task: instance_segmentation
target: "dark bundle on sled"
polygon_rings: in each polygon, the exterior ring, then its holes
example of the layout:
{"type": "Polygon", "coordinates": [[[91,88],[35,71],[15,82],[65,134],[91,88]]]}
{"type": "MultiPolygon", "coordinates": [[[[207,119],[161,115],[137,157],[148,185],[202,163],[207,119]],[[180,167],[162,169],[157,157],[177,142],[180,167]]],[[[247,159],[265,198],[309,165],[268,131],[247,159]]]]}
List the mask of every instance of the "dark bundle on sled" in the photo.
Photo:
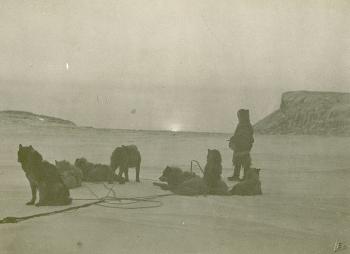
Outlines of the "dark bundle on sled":
{"type": "Polygon", "coordinates": [[[215,149],[208,149],[206,166],[205,167],[203,179],[193,173],[185,172],[180,169],[175,167],[171,167],[167,166],[163,171],[163,173],[159,180],[166,183],[159,183],[155,182],[154,185],[158,186],[165,190],[169,190],[176,194],[192,196],[197,195],[230,195],[228,188],[225,182],[221,178],[222,170],[221,159],[221,155],[219,151],[215,149]]]}
{"type": "Polygon", "coordinates": [[[61,177],[65,185],[70,189],[76,188],[81,186],[82,178],[83,180],[83,175],[82,170],[69,163],[69,162],[64,160],[62,161],[57,161],[56,159],[55,163],[61,177]]]}
{"type": "Polygon", "coordinates": [[[154,183],[154,185],[159,186],[165,190],[169,190],[176,194],[192,196],[197,195],[205,195],[209,194],[216,195],[228,195],[228,190],[227,186],[221,179],[222,168],[221,161],[221,155],[219,151],[215,149],[214,150],[208,149],[207,157],[207,161],[204,172],[204,177],[202,178],[198,176],[191,172],[185,172],[180,169],[175,167],[171,167],[167,166],[164,170],[162,175],[159,180],[167,183],[154,183]]]}
{"type": "Polygon", "coordinates": [[[74,166],[80,169],[81,169],[83,177],[82,178],[83,181],[92,182],[98,182],[107,181],[111,183],[115,180],[120,182],[125,180],[115,176],[114,177],[111,169],[110,166],[102,164],[95,164],[90,162],[85,158],[77,158],[75,162],[74,166]]]}
{"type": "Polygon", "coordinates": [[[207,194],[207,188],[205,183],[202,178],[193,173],[186,171],[184,171],[177,167],[173,167],[167,166],[163,171],[159,179],[163,183],[154,182],[153,185],[161,187],[161,189],[165,190],[169,190],[175,194],[192,196],[195,195],[207,194]]]}
{"type": "Polygon", "coordinates": [[[32,199],[26,205],[33,205],[36,200],[37,189],[39,193],[39,201],[35,206],[46,206],[50,205],[54,206],[61,205],[66,205],[71,204],[71,200],[69,190],[62,180],[58,170],[54,165],[46,161],[44,161],[40,153],[35,150],[32,146],[22,146],[20,143],[18,153],[18,162],[20,162],[23,169],[30,184],[31,189],[32,193],[32,199]]]}

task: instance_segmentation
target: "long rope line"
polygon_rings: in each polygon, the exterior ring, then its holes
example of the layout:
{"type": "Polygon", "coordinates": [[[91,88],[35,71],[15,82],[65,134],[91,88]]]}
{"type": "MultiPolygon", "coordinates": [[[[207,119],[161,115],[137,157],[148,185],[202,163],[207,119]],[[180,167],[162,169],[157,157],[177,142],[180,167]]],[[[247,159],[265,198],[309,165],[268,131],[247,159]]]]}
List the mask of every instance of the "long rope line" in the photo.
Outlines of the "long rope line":
{"type": "Polygon", "coordinates": [[[155,195],[139,197],[117,197],[114,189],[116,182],[110,188],[104,184],[104,187],[109,190],[104,197],[100,197],[86,185],[84,185],[95,198],[76,198],[72,200],[88,200],[93,201],[84,204],[53,211],[49,212],[41,213],[34,214],[29,216],[17,217],[12,216],[6,217],[0,220],[0,224],[11,223],[16,223],[20,222],[37,217],[48,216],[60,213],[76,210],[94,205],[100,206],[108,208],[121,209],[141,209],[154,208],[161,207],[163,203],[159,200],[154,199],[158,198],[175,195],[173,194],[167,194],[155,195]],[[139,206],[133,207],[128,207],[126,206],[142,202],[153,204],[149,205],[139,206]],[[109,196],[111,192],[114,196],[109,196]],[[131,201],[129,202],[122,202],[124,201],[131,201]]]}
{"type": "Polygon", "coordinates": [[[16,223],[33,218],[38,217],[46,216],[56,214],[65,212],[79,209],[85,207],[89,207],[89,206],[104,202],[104,200],[101,200],[97,201],[80,205],[59,210],[51,211],[53,212],[40,213],[28,216],[18,217],[14,217],[10,216],[0,220],[0,224],[11,223],[16,223]]]}
{"type": "MultiPolygon", "coordinates": [[[[57,210],[50,212],[40,213],[34,214],[29,216],[17,217],[10,216],[0,220],[0,224],[9,223],[16,223],[24,221],[30,219],[38,217],[47,216],[70,211],[76,210],[94,205],[100,206],[108,208],[121,209],[144,209],[161,207],[163,203],[159,200],[154,199],[158,198],[175,195],[176,194],[167,194],[155,195],[139,197],[117,197],[114,189],[116,182],[109,188],[104,182],[103,185],[108,191],[104,197],[100,197],[86,185],[82,185],[96,198],[75,198],[71,200],[76,200],[93,201],[84,204],[66,208],[65,209],[57,210]],[[151,203],[151,205],[144,206],[128,207],[130,205],[136,204],[142,202],[147,203],[151,203]],[[112,197],[109,195],[112,193],[112,197]],[[122,202],[124,201],[130,201],[128,202],[122,202]]],[[[198,161],[192,159],[191,164],[191,171],[192,173],[194,163],[198,166],[200,170],[204,173],[204,172],[198,161]]],[[[154,179],[144,179],[146,180],[150,180],[154,181],[154,179]]]]}

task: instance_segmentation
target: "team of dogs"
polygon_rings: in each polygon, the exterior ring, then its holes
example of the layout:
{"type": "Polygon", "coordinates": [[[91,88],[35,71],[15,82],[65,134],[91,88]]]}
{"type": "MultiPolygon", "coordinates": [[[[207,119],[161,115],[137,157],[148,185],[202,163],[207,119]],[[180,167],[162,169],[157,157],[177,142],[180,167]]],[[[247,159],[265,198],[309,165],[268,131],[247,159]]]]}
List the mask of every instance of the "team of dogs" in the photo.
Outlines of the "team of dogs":
{"type": "MultiPolygon", "coordinates": [[[[96,164],[90,162],[83,158],[78,158],[73,165],[67,161],[55,161],[55,165],[43,160],[42,155],[31,146],[22,146],[20,143],[18,153],[18,161],[21,165],[30,184],[32,195],[31,200],[26,205],[47,206],[69,205],[73,201],[70,197],[69,189],[75,188],[81,186],[82,181],[93,182],[97,182],[106,181],[110,183],[116,182],[123,183],[130,181],[128,173],[129,168],[135,168],[136,172],[136,182],[140,182],[140,174],[141,156],[137,147],[133,145],[117,147],[112,153],[111,158],[110,165],[96,164]],[[37,191],[39,194],[39,201],[35,204],[37,196],[37,191]],[[114,173],[119,167],[119,174],[114,173]]],[[[254,168],[250,168],[244,179],[238,183],[230,190],[224,181],[221,180],[222,167],[221,164],[221,156],[219,151],[208,149],[207,160],[203,178],[191,172],[181,170],[180,168],[167,166],[163,171],[159,179],[161,182],[152,183],[164,190],[168,190],[176,194],[183,195],[205,195],[209,194],[214,195],[258,195],[262,194],[259,173],[260,169],[254,168]]]]}

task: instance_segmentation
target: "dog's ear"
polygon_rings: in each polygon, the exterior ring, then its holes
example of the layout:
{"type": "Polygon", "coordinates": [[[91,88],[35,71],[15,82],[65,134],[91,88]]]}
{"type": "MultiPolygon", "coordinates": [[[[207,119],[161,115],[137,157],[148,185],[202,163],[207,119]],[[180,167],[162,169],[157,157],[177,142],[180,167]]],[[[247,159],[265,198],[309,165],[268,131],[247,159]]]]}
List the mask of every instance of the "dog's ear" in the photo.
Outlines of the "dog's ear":
{"type": "Polygon", "coordinates": [[[21,149],[23,147],[22,144],[19,144],[19,148],[21,149]]]}
{"type": "Polygon", "coordinates": [[[55,162],[56,166],[58,163],[58,161],[56,159],[55,162]]]}
{"type": "Polygon", "coordinates": [[[29,148],[33,149],[32,145],[30,145],[29,148]]]}

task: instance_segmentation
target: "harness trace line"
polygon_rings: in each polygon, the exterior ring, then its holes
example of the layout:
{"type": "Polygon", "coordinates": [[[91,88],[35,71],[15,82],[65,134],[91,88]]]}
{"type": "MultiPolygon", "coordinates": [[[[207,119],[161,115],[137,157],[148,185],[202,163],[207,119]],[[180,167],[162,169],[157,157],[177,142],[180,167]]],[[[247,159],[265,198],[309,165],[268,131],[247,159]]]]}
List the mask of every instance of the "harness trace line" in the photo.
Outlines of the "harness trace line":
{"type": "Polygon", "coordinates": [[[173,194],[164,194],[148,196],[138,197],[116,197],[116,192],[115,194],[114,188],[116,183],[109,187],[104,184],[104,187],[109,190],[106,195],[101,198],[95,193],[87,186],[83,186],[88,189],[90,193],[97,198],[77,198],[72,200],[89,200],[93,201],[80,205],[74,206],[59,210],[51,211],[52,212],[39,213],[28,216],[19,217],[11,216],[6,217],[0,220],[0,224],[15,223],[21,222],[30,219],[38,217],[48,216],[52,215],[66,212],[76,210],[94,205],[117,209],[141,209],[161,207],[163,203],[159,200],[154,199],[158,198],[175,195],[173,194]],[[153,203],[153,205],[146,206],[128,207],[124,206],[137,203],[141,203],[139,202],[153,203]],[[129,201],[131,202],[124,203],[121,201],[129,201]],[[109,196],[112,191],[113,196],[109,196]]]}
{"type": "Polygon", "coordinates": [[[84,204],[60,210],[52,211],[53,212],[40,213],[28,216],[18,217],[13,217],[11,216],[3,218],[5,219],[0,220],[0,224],[11,223],[15,223],[30,219],[32,218],[46,216],[65,212],[80,209],[78,208],[88,207],[92,205],[93,205],[104,202],[104,201],[102,198],[101,200],[84,204]]]}

